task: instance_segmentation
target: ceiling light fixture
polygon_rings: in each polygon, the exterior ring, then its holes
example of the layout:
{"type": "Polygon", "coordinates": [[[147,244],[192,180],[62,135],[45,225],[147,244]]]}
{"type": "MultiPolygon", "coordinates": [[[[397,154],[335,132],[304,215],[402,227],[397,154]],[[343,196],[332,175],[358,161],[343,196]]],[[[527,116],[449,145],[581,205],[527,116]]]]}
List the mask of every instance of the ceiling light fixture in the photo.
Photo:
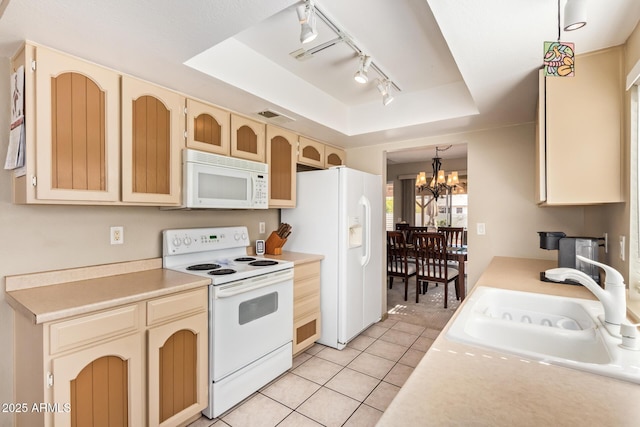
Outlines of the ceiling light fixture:
{"type": "Polygon", "coordinates": [[[390,92],[391,90],[391,82],[388,80],[378,80],[377,87],[378,90],[382,96],[383,105],[386,106],[391,103],[394,99],[390,92]]]}
{"type": "Polygon", "coordinates": [[[445,171],[441,168],[442,164],[441,159],[438,155],[438,151],[445,151],[451,148],[452,144],[445,148],[440,148],[436,146],[436,155],[432,160],[432,180],[427,184],[426,173],[421,171],[416,178],[416,188],[417,192],[422,192],[428,189],[437,202],[437,199],[444,194],[450,195],[452,191],[459,183],[458,171],[453,171],[445,179],[445,171]]]}
{"type": "Polygon", "coordinates": [[[385,106],[394,100],[390,93],[391,88],[400,93],[402,89],[374,62],[370,56],[364,54],[363,50],[359,48],[349,35],[327,16],[325,12],[319,8],[317,2],[310,0],[305,0],[295,8],[300,22],[303,27],[301,37],[301,42],[305,43],[313,38],[308,39],[304,38],[306,25],[312,26],[314,31],[314,38],[317,34],[317,30],[315,27],[315,21],[316,17],[326,25],[328,29],[334,32],[338,39],[331,40],[320,45],[309,49],[300,49],[289,54],[300,60],[309,58],[315,54],[339,43],[343,42],[353,50],[357,54],[360,59],[360,68],[354,76],[355,80],[361,83],[366,83],[368,80],[367,72],[369,68],[376,72],[380,78],[380,81],[387,82],[383,86],[384,94],[380,88],[383,98],[383,102],[385,106]]]}
{"type": "Polygon", "coordinates": [[[368,82],[368,78],[367,73],[371,64],[372,60],[370,56],[366,55],[361,55],[360,59],[360,63],[358,71],[354,74],[354,80],[359,83],[364,84],[368,82]]]}
{"type": "Polygon", "coordinates": [[[296,10],[301,27],[300,39],[301,43],[307,43],[312,41],[318,36],[316,24],[315,8],[312,1],[308,0],[303,4],[298,6],[296,10]]]}
{"type": "Polygon", "coordinates": [[[564,31],[571,31],[576,30],[585,26],[587,22],[587,0],[567,0],[564,11],[564,31]]]}

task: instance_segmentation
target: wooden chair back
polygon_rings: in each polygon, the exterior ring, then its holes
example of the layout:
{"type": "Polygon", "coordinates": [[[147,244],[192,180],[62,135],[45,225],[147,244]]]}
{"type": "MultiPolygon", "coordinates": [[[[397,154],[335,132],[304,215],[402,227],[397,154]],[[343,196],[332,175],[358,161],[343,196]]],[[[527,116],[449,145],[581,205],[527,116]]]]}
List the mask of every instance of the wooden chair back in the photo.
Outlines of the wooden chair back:
{"type": "Polygon", "coordinates": [[[446,239],[446,245],[449,247],[460,247],[466,244],[466,240],[465,235],[466,232],[464,227],[439,227],[438,231],[443,233],[446,239]]]}
{"type": "Polygon", "coordinates": [[[444,307],[447,308],[448,302],[448,283],[455,280],[457,285],[458,271],[447,264],[447,242],[444,234],[440,232],[433,233],[433,232],[424,233],[416,231],[413,235],[413,241],[414,251],[416,258],[416,280],[417,284],[416,295],[416,302],[418,302],[418,296],[421,283],[442,283],[445,285],[444,296],[444,307]]]}
{"type": "Polygon", "coordinates": [[[403,279],[405,286],[405,294],[404,299],[407,300],[408,288],[408,281],[410,277],[415,275],[415,262],[409,262],[409,250],[404,235],[401,231],[387,231],[387,275],[389,278],[389,287],[392,288],[393,281],[393,277],[400,277],[403,279]]]}

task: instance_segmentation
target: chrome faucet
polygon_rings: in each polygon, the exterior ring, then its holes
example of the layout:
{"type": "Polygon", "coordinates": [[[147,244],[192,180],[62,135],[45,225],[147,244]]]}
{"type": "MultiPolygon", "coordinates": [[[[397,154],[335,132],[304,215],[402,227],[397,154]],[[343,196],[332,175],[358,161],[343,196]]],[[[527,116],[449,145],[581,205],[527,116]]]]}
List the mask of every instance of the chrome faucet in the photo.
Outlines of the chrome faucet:
{"type": "Polygon", "coordinates": [[[591,291],[600,301],[604,308],[604,325],[611,334],[615,336],[620,336],[619,330],[621,323],[626,320],[626,293],[624,279],[618,271],[609,266],[584,257],[576,254],[577,259],[584,262],[595,265],[601,268],[605,271],[605,286],[603,290],[595,281],[582,271],[570,268],[556,268],[545,271],[545,274],[549,279],[557,281],[563,281],[569,279],[577,281],[591,291]]]}

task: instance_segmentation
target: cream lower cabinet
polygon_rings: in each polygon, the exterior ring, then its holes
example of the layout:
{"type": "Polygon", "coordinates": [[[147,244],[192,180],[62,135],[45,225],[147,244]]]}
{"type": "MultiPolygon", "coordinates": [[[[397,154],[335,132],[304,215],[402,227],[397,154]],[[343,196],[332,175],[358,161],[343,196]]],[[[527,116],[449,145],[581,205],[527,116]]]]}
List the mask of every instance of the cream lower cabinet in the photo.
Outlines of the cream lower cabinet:
{"type": "Polygon", "coordinates": [[[16,401],[24,403],[27,410],[16,414],[15,426],[56,427],[97,425],[95,419],[105,422],[98,425],[137,426],[177,426],[195,417],[207,406],[208,361],[207,288],[203,288],[49,323],[35,324],[24,315],[15,315],[15,352],[16,401]]]}
{"type": "Polygon", "coordinates": [[[294,356],[313,345],[316,340],[320,337],[321,331],[320,294],[320,260],[308,263],[294,266],[294,313],[293,354],[294,356]]]}
{"type": "Polygon", "coordinates": [[[208,386],[208,337],[207,288],[198,291],[162,298],[147,303],[148,348],[148,418],[150,426],[172,426],[184,423],[207,406],[208,386]]]}

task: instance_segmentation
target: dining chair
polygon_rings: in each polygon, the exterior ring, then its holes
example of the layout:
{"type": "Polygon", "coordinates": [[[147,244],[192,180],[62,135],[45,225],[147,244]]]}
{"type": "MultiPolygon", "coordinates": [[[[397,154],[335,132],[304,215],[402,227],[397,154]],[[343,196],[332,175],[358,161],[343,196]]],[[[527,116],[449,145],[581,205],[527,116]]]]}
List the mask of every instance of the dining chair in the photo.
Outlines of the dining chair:
{"type": "Polygon", "coordinates": [[[409,251],[403,233],[399,231],[387,231],[387,274],[389,281],[389,288],[392,288],[394,277],[402,277],[405,286],[404,299],[407,302],[408,294],[408,284],[409,278],[416,275],[416,266],[415,261],[409,259],[409,251]]]}
{"type": "Polygon", "coordinates": [[[446,243],[448,247],[459,247],[463,246],[466,242],[464,237],[465,231],[465,227],[439,227],[438,231],[443,233],[446,239],[446,243]]]}
{"type": "Polygon", "coordinates": [[[413,234],[413,243],[416,260],[416,303],[419,303],[419,294],[427,291],[429,283],[444,283],[444,308],[448,308],[448,283],[455,281],[456,294],[459,299],[459,274],[458,270],[450,266],[447,262],[447,246],[445,237],[443,233],[428,233],[417,232],[413,234]]]}

